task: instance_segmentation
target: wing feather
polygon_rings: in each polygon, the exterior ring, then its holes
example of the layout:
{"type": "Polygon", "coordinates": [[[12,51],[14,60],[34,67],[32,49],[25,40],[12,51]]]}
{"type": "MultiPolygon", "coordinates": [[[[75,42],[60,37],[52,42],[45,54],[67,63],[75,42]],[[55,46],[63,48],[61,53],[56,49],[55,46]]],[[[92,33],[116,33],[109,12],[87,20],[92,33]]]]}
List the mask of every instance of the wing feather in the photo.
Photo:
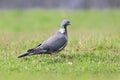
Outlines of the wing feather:
{"type": "Polygon", "coordinates": [[[53,53],[51,52],[60,51],[66,46],[67,42],[67,37],[64,35],[58,32],[59,33],[57,33],[44,42],[39,46],[35,49],[37,50],[41,50],[39,49],[44,50],[48,50],[46,51],[53,53]],[[61,48],[61,49],[60,50],[60,48],[61,48]]]}

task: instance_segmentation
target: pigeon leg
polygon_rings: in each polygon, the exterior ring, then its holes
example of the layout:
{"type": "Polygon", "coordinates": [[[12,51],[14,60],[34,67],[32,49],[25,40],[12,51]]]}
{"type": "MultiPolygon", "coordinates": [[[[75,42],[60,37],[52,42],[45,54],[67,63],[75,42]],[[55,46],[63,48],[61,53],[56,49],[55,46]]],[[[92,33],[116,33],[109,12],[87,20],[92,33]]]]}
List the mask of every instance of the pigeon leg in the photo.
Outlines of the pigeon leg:
{"type": "Polygon", "coordinates": [[[57,52],[55,52],[51,54],[52,59],[53,58],[57,56],[57,52]]]}

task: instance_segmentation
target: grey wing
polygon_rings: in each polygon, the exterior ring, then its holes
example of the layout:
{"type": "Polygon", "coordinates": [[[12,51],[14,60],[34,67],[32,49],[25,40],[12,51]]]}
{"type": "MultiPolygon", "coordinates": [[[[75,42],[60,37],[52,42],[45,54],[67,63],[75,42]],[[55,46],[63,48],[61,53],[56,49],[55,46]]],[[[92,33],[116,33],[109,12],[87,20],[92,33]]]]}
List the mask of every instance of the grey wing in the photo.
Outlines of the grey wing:
{"type": "Polygon", "coordinates": [[[44,42],[38,47],[36,48],[39,49],[46,50],[46,52],[50,52],[51,53],[56,51],[60,51],[66,46],[67,42],[67,38],[63,35],[59,34],[55,34],[55,35],[51,37],[46,41],[44,42]]]}
{"type": "Polygon", "coordinates": [[[50,49],[50,50],[54,52],[55,51],[59,52],[60,51],[66,46],[67,42],[66,38],[62,37],[58,39],[57,39],[49,45],[50,49]]]}

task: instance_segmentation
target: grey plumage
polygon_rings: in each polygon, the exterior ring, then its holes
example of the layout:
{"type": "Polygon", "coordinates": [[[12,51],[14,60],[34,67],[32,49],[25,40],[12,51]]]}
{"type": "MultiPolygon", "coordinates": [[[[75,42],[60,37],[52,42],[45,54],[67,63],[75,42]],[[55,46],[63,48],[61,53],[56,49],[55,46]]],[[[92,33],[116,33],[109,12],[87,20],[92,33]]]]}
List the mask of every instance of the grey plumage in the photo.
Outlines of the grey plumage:
{"type": "Polygon", "coordinates": [[[19,58],[24,57],[29,55],[42,54],[48,54],[57,53],[64,49],[67,44],[68,40],[67,31],[67,26],[70,25],[70,21],[68,20],[64,20],[61,24],[61,28],[58,30],[60,31],[58,31],[52,36],[47,40],[40,44],[36,47],[32,49],[27,50],[27,52],[17,57],[19,58]]]}

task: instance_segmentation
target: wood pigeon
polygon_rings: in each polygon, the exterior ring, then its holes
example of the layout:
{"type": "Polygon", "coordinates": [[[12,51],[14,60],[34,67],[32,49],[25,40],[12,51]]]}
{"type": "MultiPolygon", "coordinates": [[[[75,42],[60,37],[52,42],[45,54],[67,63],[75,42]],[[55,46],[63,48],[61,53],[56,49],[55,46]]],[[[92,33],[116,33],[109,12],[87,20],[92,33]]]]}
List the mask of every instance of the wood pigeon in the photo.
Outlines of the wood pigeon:
{"type": "Polygon", "coordinates": [[[70,25],[70,21],[68,20],[63,20],[63,23],[62,21],[61,26],[59,30],[52,36],[47,40],[40,44],[36,47],[32,49],[27,50],[27,52],[17,57],[19,58],[23,57],[28,56],[39,54],[48,54],[57,53],[64,49],[66,47],[68,40],[67,30],[67,26],[70,25]]]}

